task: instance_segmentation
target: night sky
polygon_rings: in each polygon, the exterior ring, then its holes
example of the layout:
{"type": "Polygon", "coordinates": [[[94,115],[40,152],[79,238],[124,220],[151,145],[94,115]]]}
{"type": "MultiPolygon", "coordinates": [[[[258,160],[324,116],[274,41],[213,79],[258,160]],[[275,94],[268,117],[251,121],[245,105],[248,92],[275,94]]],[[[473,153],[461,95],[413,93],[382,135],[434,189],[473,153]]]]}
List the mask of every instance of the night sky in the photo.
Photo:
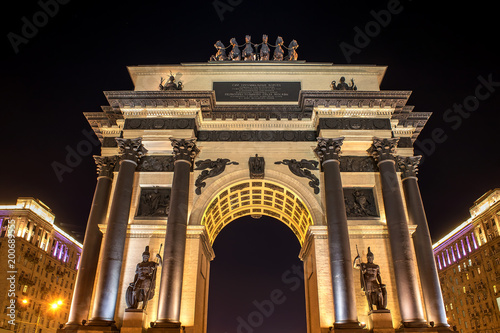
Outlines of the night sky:
{"type": "MultiPolygon", "coordinates": [[[[56,223],[83,234],[96,181],[95,166],[91,155],[100,153],[100,147],[88,138],[89,126],[82,112],[98,112],[107,102],[102,91],[133,89],[126,65],[171,64],[207,61],[214,52],[213,44],[220,39],[226,46],[232,36],[242,43],[246,34],[253,35],[253,42],[259,43],[261,34],[267,34],[271,43],[280,35],[287,45],[293,38],[299,42],[299,59],[309,62],[332,62],[336,64],[371,64],[389,66],[381,90],[413,90],[409,103],[418,111],[433,113],[415,145],[418,154],[425,155],[418,177],[433,240],[436,241],[469,216],[468,210],[475,200],[488,190],[500,186],[498,140],[497,128],[500,118],[500,74],[498,62],[498,19],[492,3],[485,1],[444,3],[417,1],[274,1],[224,0],[196,2],[190,1],[72,1],[54,6],[54,1],[16,1],[2,11],[4,63],[0,70],[2,105],[0,116],[3,150],[0,174],[0,204],[13,204],[18,196],[34,196],[47,204],[56,215],[56,223]],[[71,171],[58,178],[52,168],[55,162],[64,164],[68,150],[92,146],[85,157],[72,161],[71,171]]],[[[226,304],[225,308],[209,312],[209,332],[235,332],[239,316],[246,317],[255,310],[254,300],[263,301],[275,289],[282,290],[285,300],[254,332],[271,332],[287,321],[291,328],[287,332],[305,332],[303,289],[291,290],[295,283],[285,283],[282,275],[300,262],[297,258],[300,247],[293,235],[284,225],[266,218],[233,223],[221,232],[214,245],[217,258],[212,262],[211,301],[226,304]],[[273,244],[275,238],[283,241],[273,244]]]]}

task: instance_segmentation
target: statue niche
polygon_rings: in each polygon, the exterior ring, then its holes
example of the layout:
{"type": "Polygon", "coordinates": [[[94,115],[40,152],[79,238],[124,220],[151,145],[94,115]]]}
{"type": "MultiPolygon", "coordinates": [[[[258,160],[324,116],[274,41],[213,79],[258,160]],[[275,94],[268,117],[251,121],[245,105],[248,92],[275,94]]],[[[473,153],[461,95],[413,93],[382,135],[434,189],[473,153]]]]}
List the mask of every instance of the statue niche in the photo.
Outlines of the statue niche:
{"type": "Polygon", "coordinates": [[[353,268],[360,270],[361,287],[365,294],[366,295],[369,307],[369,311],[374,311],[373,307],[375,306],[377,310],[386,310],[387,304],[387,293],[385,284],[382,284],[379,265],[373,263],[375,257],[368,246],[367,261],[366,263],[361,262],[361,258],[358,251],[358,253],[353,262],[353,268]]]}
{"type": "Polygon", "coordinates": [[[157,261],[149,261],[150,255],[149,246],[146,246],[145,250],[142,254],[143,261],[137,264],[135,273],[134,280],[129,286],[126,291],[126,295],[125,296],[128,309],[138,309],[139,302],[142,302],[142,309],[145,310],[147,306],[148,301],[152,299],[155,293],[156,275],[157,269],[162,263],[162,259],[159,253],[156,256],[157,261]]]}

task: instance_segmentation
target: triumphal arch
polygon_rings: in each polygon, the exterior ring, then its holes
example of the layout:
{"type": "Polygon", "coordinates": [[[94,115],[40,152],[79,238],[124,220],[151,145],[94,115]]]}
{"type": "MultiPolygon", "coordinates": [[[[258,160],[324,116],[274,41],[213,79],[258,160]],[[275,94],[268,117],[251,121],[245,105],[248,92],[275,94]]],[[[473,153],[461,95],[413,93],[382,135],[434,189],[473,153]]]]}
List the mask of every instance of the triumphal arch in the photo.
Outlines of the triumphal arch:
{"type": "Polygon", "coordinates": [[[287,49],[278,37],[274,52],[265,38],[261,44],[252,44],[248,35],[245,44],[240,45],[233,39],[231,52],[227,55],[223,43],[216,43],[217,53],[208,62],[127,67],[135,88],[131,91],[105,91],[109,104],[99,112],[84,114],[102,143],[102,155],[95,157],[98,168],[98,179],[88,223],[81,264],[68,321],[61,331],[188,332],[206,332],[210,263],[214,256],[212,245],[223,228],[241,216],[270,216],[289,226],[301,244],[300,257],[303,261],[308,332],[351,331],[436,331],[448,327],[432,252],[430,236],[417,182],[418,157],[413,156],[412,145],[431,113],[417,112],[407,105],[410,91],[379,90],[387,67],[368,65],[340,65],[299,61],[294,40],[287,49]]]}

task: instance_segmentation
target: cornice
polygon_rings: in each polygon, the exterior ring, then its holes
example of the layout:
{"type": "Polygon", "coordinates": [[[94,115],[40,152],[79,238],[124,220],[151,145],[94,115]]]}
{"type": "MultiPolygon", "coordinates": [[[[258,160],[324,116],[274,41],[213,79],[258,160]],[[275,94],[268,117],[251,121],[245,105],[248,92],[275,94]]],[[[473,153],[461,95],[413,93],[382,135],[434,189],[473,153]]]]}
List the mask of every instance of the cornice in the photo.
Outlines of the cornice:
{"type": "Polygon", "coordinates": [[[174,90],[172,91],[105,91],[104,93],[111,107],[116,108],[126,108],[131,109],[137,107],[144,108],[149,107],[180,108],[196,108],[204,110],[212,110],[215,105],[215,91],[192,91],[174,90]]]}
{"type": "Polygon", "coordinates": [[[411,91],[347,91],[325,90],[301,90],[299,94],[299,105],[302,110],[318,106],[339,108],[343,107],[356,107],[360,108],[365,107],[377,107],[384,108],[389,107],[393,109],[399,108],[403,108],[406,104],[411,94],[411,91]]]}

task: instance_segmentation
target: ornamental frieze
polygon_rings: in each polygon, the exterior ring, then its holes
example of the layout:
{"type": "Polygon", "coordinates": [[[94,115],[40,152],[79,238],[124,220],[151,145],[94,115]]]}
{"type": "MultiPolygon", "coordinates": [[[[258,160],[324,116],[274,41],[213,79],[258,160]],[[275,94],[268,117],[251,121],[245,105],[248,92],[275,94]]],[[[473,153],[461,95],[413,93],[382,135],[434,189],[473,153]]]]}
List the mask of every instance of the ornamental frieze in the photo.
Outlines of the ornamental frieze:
{"type": "Polygon", "coordinates": [[[340,172],[378,172],[378,168],[376,162],[372,157],[368,156],[340,156],[339,160],[340,162],[340,172]]]}
{"type": "Polygon", "coordinates": [[[195,120],[191,118],[136,118],[132,119],[126,119],[125,122],[124,129],[186,129],[194,129],[196,125],[195,124],[195,120]]]}
{"type": "Polygon", "coordinates": [[[315,131],[199,131],[197,137],[199,141],[316,141],[317,136],[315,131]]]}
{"type": "Polygon", "coordinates": [[[319,129],[336,129],[369,130],[391,130],[391,124],[389,119],[381,119],[359,118],[323,118],[319,120],[319,129]]]}

